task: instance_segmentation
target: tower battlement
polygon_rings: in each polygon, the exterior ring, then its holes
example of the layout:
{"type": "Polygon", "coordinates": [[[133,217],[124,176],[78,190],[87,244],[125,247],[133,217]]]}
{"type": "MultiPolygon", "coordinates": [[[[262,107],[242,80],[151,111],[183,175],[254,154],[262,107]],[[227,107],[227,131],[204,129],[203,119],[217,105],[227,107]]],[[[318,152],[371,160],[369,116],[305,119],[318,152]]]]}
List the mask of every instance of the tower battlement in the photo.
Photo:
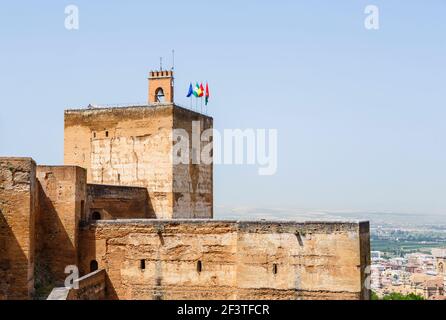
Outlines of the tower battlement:
{"type": "Polygon", "coordinates": [[[173,71],[171,70],[153,70],[155,71],[150,71],[149,75],[149,79],[155,79],[165,77],[169,77],[173,78],[173,71]]]}
{"type": "Polygon", "coordinates": [[[148,94],[148,104],[159,103],[174,103],[174,75],[173,71],[163,70],[156,70],[154,71],[150,71],[148,81],[149,79],[148,94]]]}

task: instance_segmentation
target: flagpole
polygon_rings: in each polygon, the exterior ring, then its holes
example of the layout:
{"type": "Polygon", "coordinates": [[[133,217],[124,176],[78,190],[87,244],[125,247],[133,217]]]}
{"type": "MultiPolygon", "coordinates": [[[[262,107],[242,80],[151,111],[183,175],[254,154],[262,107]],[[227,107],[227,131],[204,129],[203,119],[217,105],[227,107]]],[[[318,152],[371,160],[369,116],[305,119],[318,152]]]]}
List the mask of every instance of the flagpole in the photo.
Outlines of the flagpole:
{"type": "Polygon", "coordinates": [[[201,95],[200,99],[201,97],[200,102],[200,113],[203,114],[203,99],[204,93],[203,82],[200,82],[200,89],[201,95]]]}

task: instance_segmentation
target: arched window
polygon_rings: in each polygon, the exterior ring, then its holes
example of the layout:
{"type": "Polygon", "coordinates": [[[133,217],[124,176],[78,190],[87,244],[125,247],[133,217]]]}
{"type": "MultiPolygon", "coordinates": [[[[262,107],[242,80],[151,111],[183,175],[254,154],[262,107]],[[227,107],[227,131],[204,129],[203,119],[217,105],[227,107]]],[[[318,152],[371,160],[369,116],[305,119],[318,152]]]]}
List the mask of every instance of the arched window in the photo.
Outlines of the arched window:
{"type": "Polygon", "coordinates": [[[90,272],[94,272],[94,271],[98,270],[98,262],[96,260],[92,260],[90,263],[90,272]]]}
{"type": "Polygon", "coordinates": [[[93,221],[94,220],[101,220],[101,214],[99,212],[95,211],[96,212],[93,212],[91,217],[93,221]]]}
{"type": "Polygon", "coordinates": [[[273,273],[275,276],[278,272],[278,265],[277,264],[273,264],[273,273]]]}
{"type": "Polygon", "coordinates": [[[155,95],[155,101],[158,102],[163,102],[165,101],[165,97],[164,92],[162,88],[158,88],[157,90],[156,88],[155,95]]]}
{"type": "Polygon", "coordinates": [[[202,269],[202,263],[203,262],[199,261],[197,263],[197,272],[200,273],[201,273],[202,269]]]}

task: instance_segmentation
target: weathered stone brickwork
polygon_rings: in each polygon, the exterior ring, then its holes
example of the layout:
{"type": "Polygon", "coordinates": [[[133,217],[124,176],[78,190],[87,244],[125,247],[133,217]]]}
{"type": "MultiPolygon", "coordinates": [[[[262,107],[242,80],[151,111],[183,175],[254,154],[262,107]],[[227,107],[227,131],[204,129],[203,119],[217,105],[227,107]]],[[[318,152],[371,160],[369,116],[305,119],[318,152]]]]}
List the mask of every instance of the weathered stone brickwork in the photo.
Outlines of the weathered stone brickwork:
{"type": "MultiPolygon", "coordinates": [[[[211,218],[213,214],[213,200],[212,165],[196,164],[174,166],[172,156],[174,142],[172,138],[173,129],[184,128],[191,136],[192,120],[202,121],[201,131],[212,127],[212,118],[171,104],[153,106],[79,110],[69,110],[65,112],[65,165],[77,165],[87,169],[89,183],[144,187],[148,190],[151,207],[157,218],[211,218]]],[[[189,147],[192,151],[192,142],[189,147]]]]}
{"type": "Polygon", "coordinates": [[[173,125],[174,129],[182,129],[186,131],[192,141],[193,134],[199,133],[198,140],[200,144],[200,149],[195,151],[192,142],[189,145],[189,153],[190,155],[188,164],[177,164],[173,166],[173,185],[174,199],[173,218],[213,218],[213,164],[206,164],[202,162],[201,153],[205,145],[210,142],[201,141],[201,134],[206,130],[213,129],[213,118],[205,117],[197,113],[194,113],[182,108],[174,108],[173,115],[173,125]],[[198,164],[193,162],[193,152],[196,152],[200,163],[198,164]],[[194,123],[198,129],[194,132],[194,123]]]}
{"type": "Polygon", "coordinates": [[[0,157],[0,299],[28,299],[33,295],[34,289],[34,275],[35,215],[37,206],[36,169],[36,164],[31,158],[6,158],[0,157]]]}
{"type": "Polygon", "coordinates": [[[79,223],[82,215],[84,214],[86,206],[86,170],[75,166],[37,166],[37,176],[39,187],[39,208],[37,216],[36,225],[37,244],[36,249],[36,263],[37,265],[39,285],[44,287],[48,282],[56,285],[62,284],[66,276],[65,271],[65,267],[69,265],[77,265],[78,261],[79,223]]]}
{"type": "Polygon", "coordinates": [[[109,278],[107,288],[110,299],[361,299],[369,297],[365,284],[366,270],[362,269],[361,252],[369,252],[368,223],[333,223],[247,222],[201,220],[140,220],[122,221],[100,221],[83,229],[81,250],[82,272],[89,272],[90,262],[94,260],[98,262],[99,267],[106,270],[109,278]]]}

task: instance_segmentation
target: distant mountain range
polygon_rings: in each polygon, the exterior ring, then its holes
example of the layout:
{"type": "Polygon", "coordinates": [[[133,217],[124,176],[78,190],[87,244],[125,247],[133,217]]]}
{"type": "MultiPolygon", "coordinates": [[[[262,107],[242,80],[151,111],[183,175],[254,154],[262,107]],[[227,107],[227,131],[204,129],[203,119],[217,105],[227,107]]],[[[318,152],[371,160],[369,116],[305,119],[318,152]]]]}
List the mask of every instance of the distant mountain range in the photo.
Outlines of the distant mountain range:
{"type": "Polygon", "coordinates": [[[356,221],[360,220],[370,221],[372,225],[386,225],[409,226],[434,226],[432,227],[446,226],[446,215],[419,214],[407,213],[371,212],[353,212],[331,211],[317,210],[319,211],[306,211],[301,209],[285,208],[266,208],[244,207],[230,207],[216,206],[215,211],[215,219],[259,220],[261,219],[272,220],[285,220],[308,221],[319,221],[323,220],[334,221],[356,221]]]}

